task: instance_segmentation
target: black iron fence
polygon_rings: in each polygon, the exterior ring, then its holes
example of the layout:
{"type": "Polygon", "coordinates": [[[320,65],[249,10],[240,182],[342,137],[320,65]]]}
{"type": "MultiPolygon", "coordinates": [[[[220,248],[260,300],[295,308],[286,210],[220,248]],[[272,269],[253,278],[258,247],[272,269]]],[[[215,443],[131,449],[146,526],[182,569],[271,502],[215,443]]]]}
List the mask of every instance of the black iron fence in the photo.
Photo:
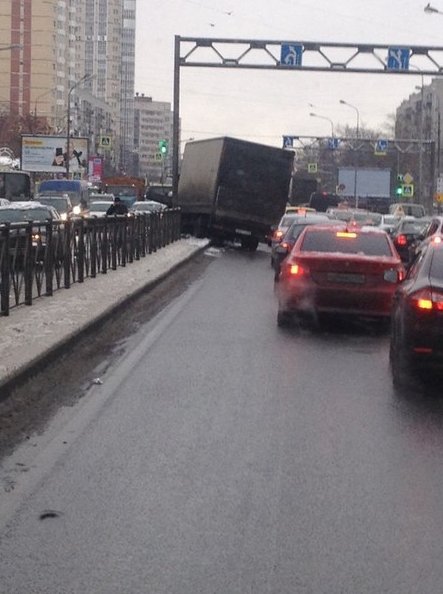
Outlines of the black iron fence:
{"type": "Polygon", "coordinates": [[[7,316],[11,308],[24,304],[32,305],[33,300],[44,295],[51,296],[53,292],[61,288],[69,288],[72,283],[82,283],[86,277],[91,278],[134,262],[180,238],[180,209],[168,209],[158,213],[141,213],[134,216],[116,216],[100,218],[80,218],[65,222],[55,221],[0,225],[0,314],[7,316]]]}

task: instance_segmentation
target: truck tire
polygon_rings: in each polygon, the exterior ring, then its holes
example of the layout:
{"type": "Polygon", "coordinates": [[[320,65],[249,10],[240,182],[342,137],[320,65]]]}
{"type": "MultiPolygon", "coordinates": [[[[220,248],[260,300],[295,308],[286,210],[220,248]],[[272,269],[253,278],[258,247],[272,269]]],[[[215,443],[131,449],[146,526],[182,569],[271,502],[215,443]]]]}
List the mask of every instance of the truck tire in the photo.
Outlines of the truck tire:
{"type": "Polygon", "coordinates": [[[242,248],[252,252],[256,250],[258,246],[259,242],[257,239],[250,237],[242,237],[241,240],[241,244],[242,248]]]}

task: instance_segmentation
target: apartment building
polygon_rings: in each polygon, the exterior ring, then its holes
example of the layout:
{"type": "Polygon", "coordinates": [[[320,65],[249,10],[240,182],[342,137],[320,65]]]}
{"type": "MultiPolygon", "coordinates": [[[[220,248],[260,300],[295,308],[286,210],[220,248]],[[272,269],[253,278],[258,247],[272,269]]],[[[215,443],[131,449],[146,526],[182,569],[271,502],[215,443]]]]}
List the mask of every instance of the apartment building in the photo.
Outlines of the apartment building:
{"type": "Polygon", "coordinates": [[[90,152],[103,152],[116,168],[130,172],[134,153],[133,145],[135,45],[136,0],[0,0],[0,112],[34,117],[47,122],[49,131],[54,134],[86,135],[91,138],[90,152]],[[113,140],[105,150],[98,140],[105,135],[113,140]],[[70,105],[68,122],[68,100],[70,105]]]}
{"type": "Polygon", "coordinates": [[[173,114],[170,103],[166,102],[153,101],[151,97],[136,93],[135,99],[134,138],[134,144],[135,150],[138,154],[139,175],[147,178],[149,182],[164,182],[172,173],[172,144],[173,114]],[[161,140],[166,140],[168,149],[166,155],[161,155],[159,144],[161,140]]]}
{"type": "Polygon", "coordinates": [[[411,139],[417,141],[430,141],[423,145],[421,156],[418,147],[415,155],[411,155],[407,162],[407,155],[400,155],[399,158],[407,163],[407,167],[412,173],[417,183],[422,186],[422,192],[424,196],[434,194],[436,187],[436,180],[443,172],[443,149],[441,141],[441,123],[443,111],[443,80],[436,78],[427,85],[423,84],[417,85],[414,92],[400,104],[396,111],[395,136],[399,139],[411,139]]]}

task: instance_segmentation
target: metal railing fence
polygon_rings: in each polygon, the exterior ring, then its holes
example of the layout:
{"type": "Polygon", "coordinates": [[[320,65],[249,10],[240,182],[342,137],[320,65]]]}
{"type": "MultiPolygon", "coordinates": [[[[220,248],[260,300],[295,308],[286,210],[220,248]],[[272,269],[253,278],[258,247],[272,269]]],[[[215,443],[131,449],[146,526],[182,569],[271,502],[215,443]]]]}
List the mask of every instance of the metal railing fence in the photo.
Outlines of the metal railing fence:
{"type": "Polygon", "coordinates": [[[21,305],[32,305],[34,299],[43,296],[51,296],[57,290],[62,288],[69,289],[73,283],[81,283],[87,278],[93,278],[132,263],[180,238],[180,209],[171,208],[157,213],[141,213],[134,216],[113,216],[101,218],[80,218],[67,221],[38,222],[0,225],[0,315],[8,316],[11,308],[21,305]]]}

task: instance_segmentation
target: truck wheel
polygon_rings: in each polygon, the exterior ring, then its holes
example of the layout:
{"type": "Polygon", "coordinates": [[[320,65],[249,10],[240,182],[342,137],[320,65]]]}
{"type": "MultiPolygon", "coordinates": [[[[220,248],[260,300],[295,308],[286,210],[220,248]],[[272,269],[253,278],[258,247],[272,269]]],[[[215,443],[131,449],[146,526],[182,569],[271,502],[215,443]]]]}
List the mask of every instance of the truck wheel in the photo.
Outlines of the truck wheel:
{"type": "Polygon", "coordinates": [[[257,239],[248,237],[246,239],[246,237],[241,239],[241,244],[242,248],[252,252],[256,250],[258,246],[259,242],[257,239]]]}

